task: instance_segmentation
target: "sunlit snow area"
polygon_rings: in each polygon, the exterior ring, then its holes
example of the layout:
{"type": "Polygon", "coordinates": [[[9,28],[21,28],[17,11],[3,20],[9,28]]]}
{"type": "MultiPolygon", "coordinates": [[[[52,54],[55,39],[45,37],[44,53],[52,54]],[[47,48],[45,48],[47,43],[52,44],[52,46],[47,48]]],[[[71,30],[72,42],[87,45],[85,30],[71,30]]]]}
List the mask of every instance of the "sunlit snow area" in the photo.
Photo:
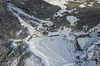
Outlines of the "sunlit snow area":
{"type": "Polygon", "coordinates": [[[71,16],[66,16],[66,18],[70,23],[71,25],[75,25],[75,21],[76,22],[80,19],[75,18],[77,17],[71,16]]]}
{"type": "Polygon", "coordinates": [[[67,0],[43,0],[53,5],[55,5],[61,7],[63,9],[65,9],[67,7],[63,4],[67,3],[67,0]]]}

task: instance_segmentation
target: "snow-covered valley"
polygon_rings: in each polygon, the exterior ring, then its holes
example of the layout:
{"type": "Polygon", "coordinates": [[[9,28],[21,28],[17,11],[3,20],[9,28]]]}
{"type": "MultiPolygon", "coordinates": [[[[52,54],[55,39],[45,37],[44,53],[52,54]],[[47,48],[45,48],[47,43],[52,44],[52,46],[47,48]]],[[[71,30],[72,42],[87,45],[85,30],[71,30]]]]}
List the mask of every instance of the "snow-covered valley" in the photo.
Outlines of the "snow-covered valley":
{"type": "MultiPolygon", "coordinates": [[[[28,36],[22,40],[28,45],[29,49],[29,51],[33,52],[31,53],[34,54],[40,58],[37,62],[40,63],[38,62],[42,63],[39,65],[41,66],[41,64],[44,64],[46,66],[51,66],[51,65],[55,66],[68,65],[66,64],[71,65],[75,65],[75,60],[76,60],[73,53],[75,50],[76,49],[71,49],[71,48],[75,48],[75,38],[72,34],[72,36],[70,35],[71,29],[67,28],[64,28],[64,30],[59,29],[58,32],[48,32],[50,33],[46,36],[42,35],[41,31],[40,30],[36,30],[38,29],[41,28],[39,29],[43,28],[42,25],[43,27],[42,23],[46,23],[46,24],[48,27],[54,25],[50,22],[52,21],[46,21],[38,19],[33,16],[32,17],[22,11],[13,5],[14,4],[8,3],[8,10],[12,11],[13,14],[17,17],[18,17],[19,20],[21,25],[24,27],[26,27],[28,29],[27,33],[29,33],[29,36],[28,36]],[[32,20],[23,21],[25,20],[23,19],[18,15],[21,14],[22,14],[28,18],[36,19],[37,21],[41,22],[40,24],[36,25],[36,28],[31,26],[31,25],[26,22],[31,21],[34,23],[32,24],[39,23],[32,20]],[[12,10],[15,10],[19,13],[16,13],[12,10]],[[70,48],[68,48],[69,46],[70,48]]],[[[30,66],[34,66],[34,65],[30,65],[32,64],[28,61],[25,61],[28,63],[26,64],[30,66]]],[[[38,64],[36,65],[37,66],[38,64]]]]}
{"type": "MultiPolygon", "coordinates": [[[[51,0],[45,0],[45,1],[50,3],[51,4],[59,6],[61,8],[58,12],[54,13],[51,18],[44,19],[40,19],[23,11],[22,9],[17,7],[17,6],[12,3],[7,2],[6,4],[7,6],[8,11],[10,11],[16,18],[21,26],[22,27],[26,30],[24,31],[22,29],[17,32],[16,34],[16,38],[12,39],[8,39],[12,42],[10,46],[14,51],[19,45],[20,44],[16,44],[22,42],[22,44],[23,44],[27,45],[20,48],[22,49],[25,48],[26,52],[29,52],[31,55],[27,58],[24,61],[24,66],[99,66],[100,64],[100,52],[100,24],[98,24],[94,27],[90,28],[88,31],[84,31],[87,30],[89,26],[83,25],[83,29],[81,30],[76,29],[75,26],[76,28],[78,24],[81,19],[81,18],[74,14],[78,14],[78,11],[80,11],[76,8],[71,9],[67,9],[67,6],[64,5],[68,3],[66,0],[55,0],[49,1],[51,0]],[[52,21],[53,20],[51,19],[56,20],[57,17],[57,21],[58,19],[57,23],[62,23],[61,22],[60,20],[64,17],[65,18],[64,22],[65,22],[64,24],[68,23],[70,25],[68,26],[64,26],[62,25],[58,27],[56,24],[56,22],[52,21]],[[25,37],[21,38],[20,37],[22,32],[25,32],[26,32],[25,37]]],[[[10,63],[10,65],[11,66],[17,66],[18,62],[21,62],[19,61],[18,61],[20,57],[16,58],[18,59],[14,58],[13,62],[9,63],[11,62],[10,61],[10,60],[7,62],[8,64],[10,63]]],[[[13,51],[8,55],[9,57],[13,52],[13,51]]],[[[24,52],[20,55],[24,55],[26,53],[24,52]]],[[[78,6],[81,8],[84,8],[82,7],[78,6]]]]}

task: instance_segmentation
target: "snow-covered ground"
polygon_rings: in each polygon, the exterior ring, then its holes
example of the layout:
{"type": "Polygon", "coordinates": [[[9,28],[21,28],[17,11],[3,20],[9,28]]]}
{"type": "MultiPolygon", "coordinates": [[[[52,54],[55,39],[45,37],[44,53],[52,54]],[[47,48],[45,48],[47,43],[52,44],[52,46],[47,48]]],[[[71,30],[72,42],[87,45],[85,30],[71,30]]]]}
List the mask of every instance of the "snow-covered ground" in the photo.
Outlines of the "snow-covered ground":
{"type": "Polygon", "coordinates": [[[86,7],[86,4],[81,4],[79,7],[83,8],[86,7]]]}
{"type": "MultiPolygon", "coordinates": [[[[25,66],[79,66],[76,63],[77,60],[76,57],[77,54],[75,54],[76,48],[76,40],[74,35],[75,35],[75,33],[74,33],[73,33],[71,28],[61,27],[60,28],[57,32],[49,32],[47,36],[45,36],[42,34],[42,30],[39,29],[44,29],[45,32],[47,28],[48,27],[49,27],[53,25],[54,24],[50,21],[44,20],[39,19],[24,12],[23,11],[12,4],[11,3],[7,3],[8,10],[12,12],[14,16],[15,15],[18,18],[21,25],[22,26],[27,29],[28,36],[25,38],[21,40],[22,39],[16,39],[18,40],[14,39],[16,40],[13,39],[13,42],[11,46],[12,48],[16,48],[16,44],[15,46],[14,42],[21,41],[25,42],[27,45],[29,49],[28,50],[33,54],[29,59],[28,57],[25,61],[25,66]],[[26,17],[24,18],[32,18],[30,19],[24,20],[24,19],[20,17],[20,14],[24,16],[26,17]],[[36,26],[34,28],[33,26],[29,24],[31,23],[36,26]],[[19,13],[15,13],[13,10],[17,11],[19,13]],[[47,27],[43,27],[43,24],[47,26],[47,27]],[[62,30],[61,28],[62,28],[64,29],[62,30]]],[[[91,47],[85,44],[89,44],[89,45],[92,43],[89,43],[90,40],[95,43],[95,42],[99,40],[100,38],[96,37],[89,38],[85,37],[84,38],[82,37],[83,38],[78,38],[78,42],[82,49],[87,46],[91,48],[91,47]]],[[[56,5],[58,5],[59,4],[61,8],[63,9],[59,11],[57,17],[58,15],[63,16],[60,14],[66,11],[68,12],[72,12],[71,11],[67,10],[64,10],[65,6],[63,5],[62,7],[61,5],[65,3],[65,0],[61,0],[62,2],[61,4],[57,3],[55,4],[55,1],[57,0],[53,1],[55,0],[46,0],[47,2],[49,1],[54,4],[56,5]]],[[[68,21],[72,24],[74,24],[78,20],[80,20],[73,16],[68,16],[66,17],[68,21]]],[[[16,36],[18,36],[21,31],[20,30],[16,36]]],[[[83,55],[86,55],[81,53],[80,55],[85,56],[83,55]]],[[[78,34],[79,36],[79,33],[76,33],[77,36],[78,34]]],[[[15,60],[14,63],[11,64],[17,63],[16,62],[15,60]]],[[[92,31],[91,35],[93,33],[92,31]]],[[[89,65],[91,65],[90,63],[89,65]]],[[[89,52],[89,49],[88,50],[89,52]]]]}
{"type": "Polygon", "coordinates": [[[67,14],[66,13],[66,12],[71,13],[77,9],[75,8],[71,10],[63,9],[59,10],[58,12],[53,15],[53,18],[60,16],[61,17],[67,14]],[[65,14],[64,15],[64,13],[65,13],[65,14]]]}
{"type": "Polygon", "coordinates": [[[67,1],[65,0],[43,0],[53,5],[55,5],[61,7],[63,9],[65,9],[67,7],[63,4],[67,4],[67,1]]]}
{"type": "MultiPolygon", "coordinates": [[[[13,5],[14,4],[8,3],[8,8],[19,20],[22,26],[27,28],[28,30],[27,32],[29,35],[27,38],[23,39],[29,47],[29,50],[34,54],[40,58],[41,58],[42,61],[39,60],[40,62],[46,66],[58,66],[67,65],[67,64],[72,66],[75,65],[75,58],[73,52],[76,50],[74,49],[70,49],[72,48],[70,47],[75,48],[74,43],[75,43],[74,38],[75,40],[74,36],[70,36],[72,35],[69,36],[70,32],[71,30],[66,28],[63,30],[59,29],[57,33],[60,33],[58,34],[60,35],[56,36],[51,35],[55,33],[49,33],[49,35],[47,36],[43,36],[41,32],[38,31],[33,27],[25,21],[19,16],[20,13],[24,15],[25,16],[35,19],[36,19],[41,22],[46,23],[46,25],[50,26],[54,24],[50,23],[52,22],[50,21],[39,20],[38,18],[34,18],[25,13],[13,5]],[[18,13],[18,14],[13,11],[12,9],[16,10],[18,13]],[[31,37],[29,36],[33,36],[29,41],[27,40],[31,37]],[[34,37],[35,35],[39,37],[34,37]]],[[[30,66],[30,63],[33,66],[35,65],[31,62],[35,62],[33,60],[27,59],[26,62],[25,66],[26,64],[26,66],[30,66]]],[[[40,28],[43,26],[39,27],[41,26],[37,26],[37,28],[40,27],[40,28]]],[[[13,44],[12,46],[14,46],[13,44]]]]}
{"type": "Polygon", "coordinates": [[[66,18],[70,23],[71,25],[75,25],[75,21],[76,23],[79,19],[74,16],[66,16],[66,18]]]}

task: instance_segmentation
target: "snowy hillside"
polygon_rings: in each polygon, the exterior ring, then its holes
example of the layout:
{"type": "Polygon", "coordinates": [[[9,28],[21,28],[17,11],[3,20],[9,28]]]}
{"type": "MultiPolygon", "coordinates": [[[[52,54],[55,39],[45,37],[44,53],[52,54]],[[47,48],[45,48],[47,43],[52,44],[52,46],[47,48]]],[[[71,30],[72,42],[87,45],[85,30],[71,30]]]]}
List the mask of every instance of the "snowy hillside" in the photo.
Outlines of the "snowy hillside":
{"type": "Polygon", "coordinates": [[[80,7],[85,7],[85,4],[87,4],[87,2],[89,2],[91,3],[87,6],[92,6],[94,2],[100,2],[100,0],[43,0],[53,5],[56,5],[62,8],[63,9],[67,8],[66,4],[68,4],[70,2],[74,2],[85,3],[83,4],[81,4],[80,7]]]}

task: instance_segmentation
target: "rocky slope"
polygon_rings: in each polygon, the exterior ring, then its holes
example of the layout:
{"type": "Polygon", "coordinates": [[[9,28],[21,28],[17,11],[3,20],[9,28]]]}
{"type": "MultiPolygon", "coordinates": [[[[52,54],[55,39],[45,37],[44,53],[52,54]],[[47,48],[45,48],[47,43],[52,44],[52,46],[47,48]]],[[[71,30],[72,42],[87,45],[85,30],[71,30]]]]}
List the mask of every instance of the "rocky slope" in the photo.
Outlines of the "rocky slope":
{"type": "Polygon", "coordinates": [[[0,66],[99,66],[100,64],[100,11],[99,13],[100,7],[99,0],[54,0],[16,0],[3,0],[5,1],[0,0],[0,66]]]}

